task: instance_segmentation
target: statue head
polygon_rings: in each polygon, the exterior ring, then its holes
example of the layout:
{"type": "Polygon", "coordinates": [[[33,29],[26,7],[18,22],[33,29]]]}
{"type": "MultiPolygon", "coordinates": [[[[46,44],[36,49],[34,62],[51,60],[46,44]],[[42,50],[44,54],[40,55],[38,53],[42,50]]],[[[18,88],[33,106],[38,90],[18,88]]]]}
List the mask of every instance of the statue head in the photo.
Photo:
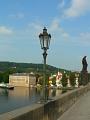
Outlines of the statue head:
{"type": "Polygon", "coordinates": [[[84,56],[85,59],[87,56],[84,56]]]}

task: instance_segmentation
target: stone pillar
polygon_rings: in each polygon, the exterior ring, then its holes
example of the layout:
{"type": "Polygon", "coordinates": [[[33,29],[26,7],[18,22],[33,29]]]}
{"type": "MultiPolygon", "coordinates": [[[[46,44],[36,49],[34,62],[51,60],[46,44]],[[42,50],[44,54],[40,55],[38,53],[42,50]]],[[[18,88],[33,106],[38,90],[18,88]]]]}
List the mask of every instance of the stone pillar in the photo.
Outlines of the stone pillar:
{"type": "Polygon", "coordinates": [[[79,87],[79,74],[77,73],[75,73],[75,87],[79,87]]]}
{"type": "Polygon", "coordinates": [[[71,87],[70,81],[68,77],[67,82],[67,87],[71,87]]]}
{"type": "Polygon", "coordinates": [[[75,87],[79,87],[79,83],[78,78],[77,76],[75,79],[75,87]]]}
{"type": "Polygon", "coordinates": [[[83,70],[81,72],[81,84],[84,85],[88,84],[89,80],[88,79],[88,72],[83,70]]]}

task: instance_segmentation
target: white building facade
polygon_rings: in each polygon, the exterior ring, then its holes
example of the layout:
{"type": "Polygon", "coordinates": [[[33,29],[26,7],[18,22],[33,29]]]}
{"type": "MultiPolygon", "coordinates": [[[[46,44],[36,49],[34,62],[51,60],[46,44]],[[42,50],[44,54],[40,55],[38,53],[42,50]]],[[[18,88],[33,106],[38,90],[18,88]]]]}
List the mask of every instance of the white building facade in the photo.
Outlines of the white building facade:
{"type": "Polygon", "coordinates": [[[25,87],[29,87],[37,85],[36,84],[36,76],[34,74],[24,73],[14,73],[16,74],[9,75],[9,84],[14,86],[18,86],[19,87],[20,86],[25,87]]]}

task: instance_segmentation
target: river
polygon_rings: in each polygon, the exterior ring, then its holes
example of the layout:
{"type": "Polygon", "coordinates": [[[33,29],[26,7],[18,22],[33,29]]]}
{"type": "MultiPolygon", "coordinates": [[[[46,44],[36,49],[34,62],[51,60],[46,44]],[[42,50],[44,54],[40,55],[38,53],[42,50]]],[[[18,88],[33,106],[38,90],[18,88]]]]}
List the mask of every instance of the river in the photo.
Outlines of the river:
{"type": "MultiPolygon", "coordinates": [[[[41,89],[31,88],[19,87],[15,87],[14,90],[9,90],[1,88],[0,89],[0,114],[11,111],[18,108],[33,104],[39,101],[40,101],[41,95],[41,89]]],[[[60,95],[62,93],[61,90],[51,89],[48,91],[48,95],[50,98],[56,96],[60,95]]]]}

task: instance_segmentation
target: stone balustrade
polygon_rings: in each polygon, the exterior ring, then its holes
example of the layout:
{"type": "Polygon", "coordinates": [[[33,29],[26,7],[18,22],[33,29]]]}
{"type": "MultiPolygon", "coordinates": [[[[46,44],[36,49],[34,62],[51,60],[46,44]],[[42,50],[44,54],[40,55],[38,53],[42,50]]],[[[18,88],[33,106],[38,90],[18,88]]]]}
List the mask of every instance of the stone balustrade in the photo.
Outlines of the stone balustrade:
{"type": "Polygon", "coordinates": [[[79,88],[72,90],[61,95],[56,97],[52,98],[53,99],[44,104],[38,103],[35,104],[31,106],[28,106],[14,110],[10,112],[5,113],[0,115],[0,120],[56,120],[68,109],[78,100],[80,96],[84,94],[89,90],[90,90],[90,85],[88,84],[87,86],[83,86],[79,88]]]}

